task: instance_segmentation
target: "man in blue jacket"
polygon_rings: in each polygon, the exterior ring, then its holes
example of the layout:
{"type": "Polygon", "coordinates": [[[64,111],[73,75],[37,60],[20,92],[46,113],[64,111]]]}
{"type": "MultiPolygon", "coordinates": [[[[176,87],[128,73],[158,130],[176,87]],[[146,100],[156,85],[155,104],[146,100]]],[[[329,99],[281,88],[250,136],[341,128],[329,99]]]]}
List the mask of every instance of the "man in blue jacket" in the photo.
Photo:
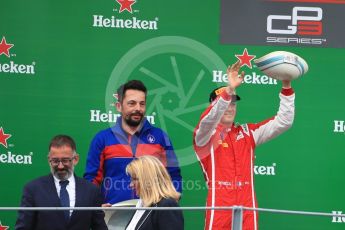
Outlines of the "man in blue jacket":
{"type": "Polygon", "coordinates": [[[125,168],[133,159],[142,155],[151,155],[160,159],[167,169],[173,181],[175,187],[177,191],[181,192],[182,188],[182,179],[178,162],[171,142],[167,134],[162,130],[151,125],[145,117],[147,88],[140,80],[132,80],[120,86],[117,91],[118,97],[118,101],[116,105],[117,110],[121,113],[113,127],[103,130],[96,134],[91,143],[89,150],[84,178],[101,187],[105,202],[113,204],[122,201],[137,198],[134,191],[129,188],[130,178],[126,173],[125,168]]]}

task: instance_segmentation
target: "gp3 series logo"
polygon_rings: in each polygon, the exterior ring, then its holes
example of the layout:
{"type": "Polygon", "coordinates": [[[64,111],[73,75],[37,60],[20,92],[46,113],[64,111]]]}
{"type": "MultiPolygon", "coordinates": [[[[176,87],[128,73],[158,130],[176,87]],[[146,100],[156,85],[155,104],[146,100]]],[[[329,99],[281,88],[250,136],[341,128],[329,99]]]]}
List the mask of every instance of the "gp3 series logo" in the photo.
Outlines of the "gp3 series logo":
{"type": "Polygon", "coordinates": [[[317,36],[322,34],[322,20],[323,12],[321,8],[317,7],[294,7],[292,10],[292,15],[269,15],[267,18],[267,32],[271,34],[284,34],[295,35],[293,34],[302,35],[310,35],[317,36]],[[291,24],[288,25],[287,28],[275,28],[276,23],[280,25],[286,21],[291,24]]]}

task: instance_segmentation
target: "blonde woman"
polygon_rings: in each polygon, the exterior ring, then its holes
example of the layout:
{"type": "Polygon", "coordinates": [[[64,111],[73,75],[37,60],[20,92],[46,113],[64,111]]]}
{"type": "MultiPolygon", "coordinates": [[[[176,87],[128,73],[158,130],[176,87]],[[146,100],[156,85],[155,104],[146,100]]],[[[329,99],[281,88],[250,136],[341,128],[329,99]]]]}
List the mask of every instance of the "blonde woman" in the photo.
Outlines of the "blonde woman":
{"type": "MultiPolygon", "coordinates": [[[[133,160],[126,168],[126,172],[131,177],[131,181],[130,185],[140,199],[136,207],[179,207],[178,202],[180,195],[175,189],[173,185],[170,177],[166,169],[163,165],[160,160],[152,156],[146,155],[133,160]]],[[[129,224],[127,225],[126,230],[151,230],[153,229],[158,230],[162,229],[167,230],[180,230],[184,229],[184,218],[181,210],[167,210],[162,211],[156,210],[137,210],[133,216],[129,224]]]]}

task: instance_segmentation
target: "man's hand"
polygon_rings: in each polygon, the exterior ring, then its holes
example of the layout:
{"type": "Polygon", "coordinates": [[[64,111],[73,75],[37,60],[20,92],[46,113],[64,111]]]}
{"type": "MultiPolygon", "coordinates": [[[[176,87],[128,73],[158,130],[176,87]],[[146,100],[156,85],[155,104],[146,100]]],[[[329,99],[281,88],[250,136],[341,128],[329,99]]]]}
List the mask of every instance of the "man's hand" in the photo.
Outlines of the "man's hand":
{"type": "Polygon", "coordinates": [[[237,61],[236,63],[228,67],[227,71],[228,79],[229,84],[226,90],[229,95],[233,94],[236,88],[241,85],[245,73],[242,70],[241,75],[238,74],[240,69],[240,61],[237,61]]]}
{"type": "Polygon", "coordinates": [[[102,204],[102,207],[111,207],[113,206],[109,203],[106,203],[102,204]]]}

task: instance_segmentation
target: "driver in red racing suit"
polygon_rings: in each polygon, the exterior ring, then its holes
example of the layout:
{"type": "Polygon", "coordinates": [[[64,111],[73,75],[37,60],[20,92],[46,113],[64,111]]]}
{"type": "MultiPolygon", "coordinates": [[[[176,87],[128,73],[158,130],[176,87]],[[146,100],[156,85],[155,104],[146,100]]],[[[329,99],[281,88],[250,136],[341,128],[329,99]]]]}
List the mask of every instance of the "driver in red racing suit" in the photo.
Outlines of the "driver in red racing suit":
{"type": "MultiPolygon", "coordinates": [[[[255,124],[246,124],[240,125],[234,124],[234,120],[236,113],[236,101],[240,99],[235,93],[235,89],[242,83],[244,72],[238,75],[240,67],[240,62],[238,61],[227,70],[229,85],[215,90],[210,95],[210,105],[202,115],[200,120],[194,132],[194,138],[193,142],[196,153],[204,174],[208,187],[207,206],[211,207],[228,206],[241,206],[253,208],[257,208],[257,203],[254,190],[254,150],[256,146],[276,137],[291,127],[294,117],[294,101],[295,95],[289,80],[282,81],[282,89],[280,95],[280,104],[278,113],[274,117],[255,124]]],[[[206,210],[205,230],[226,230],[231,229],[232,221],[232,210],[206,210]]],[[[258,221],[257,212],[248,210],[243,211],[243,230],[257,230],[258,226],[258,221]]]]}

